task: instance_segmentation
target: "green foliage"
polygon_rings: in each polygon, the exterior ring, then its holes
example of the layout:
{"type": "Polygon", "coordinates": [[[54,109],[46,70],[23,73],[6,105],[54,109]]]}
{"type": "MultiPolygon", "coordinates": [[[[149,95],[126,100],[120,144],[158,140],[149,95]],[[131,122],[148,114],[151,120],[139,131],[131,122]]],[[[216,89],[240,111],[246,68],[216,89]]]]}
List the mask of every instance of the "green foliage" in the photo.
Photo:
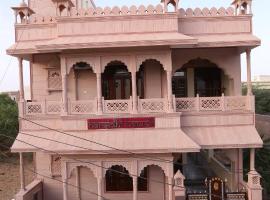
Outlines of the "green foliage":
{"type": "MultiPolygon", "coordinates": [[[[270,89],[259,89],[258,87],[254,86],[253,89],[253,93],[255,96],[255,109],[257,114],[270,114],[270,89]]],[[[247,91],[247,88],[245,87],[243,87],[243,95],[246,95],[247,91]]]]}
{"type": "MultiPolygon", "coordinates": [[[[0,94],[0,134],[4,134],[12,137],[16,137],[18,132],[19,123],[18,122],[18,107],[16,102],[11,99],[8,95],[4,94],[0,94]]],[[[2,136],[0,136],[0,143],[10,147],[14,141],[2,136]]],[[[0,150],[7,150],[6,148],[0,147],[0,150]]]]}

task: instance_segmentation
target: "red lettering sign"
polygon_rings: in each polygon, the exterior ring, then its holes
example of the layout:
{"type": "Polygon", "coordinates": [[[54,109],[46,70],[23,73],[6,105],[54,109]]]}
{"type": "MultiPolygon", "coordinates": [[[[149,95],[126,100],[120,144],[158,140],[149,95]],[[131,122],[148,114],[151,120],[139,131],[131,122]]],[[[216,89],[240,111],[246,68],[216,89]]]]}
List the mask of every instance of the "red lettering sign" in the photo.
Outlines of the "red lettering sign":
{"type": "Polygon", "coordinates": [[[108,129],[127,128],[151,128],[155,127],[155,118],[153,117],[146,117],[144,118],[113,118],[95,119],[88,119],[88,129],[108,129]]]}

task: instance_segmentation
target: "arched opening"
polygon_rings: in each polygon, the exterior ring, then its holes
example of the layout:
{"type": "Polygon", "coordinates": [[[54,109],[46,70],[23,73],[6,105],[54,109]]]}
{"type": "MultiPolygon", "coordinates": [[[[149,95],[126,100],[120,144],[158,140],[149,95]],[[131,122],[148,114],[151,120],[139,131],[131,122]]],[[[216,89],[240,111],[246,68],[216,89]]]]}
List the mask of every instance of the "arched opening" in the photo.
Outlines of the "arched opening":
{"type": "Polygon", "coordinates": [[[160,166],[156,165],[147,165],[142,169],[139,176],[144,178],[138,178],[138,191],[146,192],[147,190],[149,197],[149,198],[159,200],[167,199],[165,195],[167,195],[165,191],[167,186],[166,183],[167,183],[165,174],[163,170],[160,166]]]}
{"type": "Polygon", "coordinates": [[[204,59],[199,58],[191,60],[180,68],[176,70],[173,76],[172,81],[173,94],[177,97],[191,97],[195,96],[199,93],[199,96],[206,97],[221,96],[221,94],[226,92],[227,84],[229,79],[224,73],[222,69],[219,68],[216,64],[209,61],[210,60],[204,59]]]}
{"type": "Polygon", "coordinates": [[[25,16],[24,12],[20,11],[17,16],[17,21],[20,23],[25,23],[26,21],[26,14],[25,16]]]}
{"type": "Polygon", "coordinates": [[[133,182],[132,177],[127,174],[129,174],[128,170],[124,167],[120,165],[115,165],[108,169],[105,176],[106,182],[106,191],[109,192],[117,191],[121,192],[126,191],[133,191],[133,182]]]}
{"type": "Polygon", "coordinates": [[[176,6],[174,2],[169,2],[167,5],[167,12],[176,12],[176,6]]]}
{"type": "Polygon", "coordinates": [[[114,62],[111,62],[105,67],[105,71],[102,75],[102,94],[105,100],[124,99],[129,99],[132,94],[131,75],[131,74],[128,70],[126,65],[124,63],[117,61],[112,61],[114,62]]]}
{"type": "Polygon", "coordinates": [[[62,16],[62,15],[66,8],[66,6],[62,4],[60,4],[59,7],[58,6],[60,16],[62,16]]]}
{"type": "MultiPolygon", "coordinates": [[[[95,98],[96,98],[96,77],[94,72],[93,71],[92,67],[88,63],[84,62],[79,62],[73,65],[74,74],[74,76],[73,78],[71,74],[70,77],[70,79],[75,79],[75,86],[73,86],[73,84],[69,86],[70,89],[74,88],[75,92],[75,99],[78,100],[91,100],[95,98]]],[[[70,81],[70,83],[73,83],[73,81],[70,81]]]]}
{"type": "Polygon", "coordinates": [[[78,199],[78,188],[72,186],[76,186],[77,184],[77,180],[79,180],[80,187],[79,191],[80,199],[83,200],[96,200],[97,198],[96,194],[98,193],[98,188],[97,179],[94,175],[93,171],[87,167],[81,166],[77,168],[79,169],[74,168],[72,171],[70,178],[68,180],[68,190],[68,195],[69,199],[78,199]],[[78,170],[77,172],[75,171],[78,170]]]}
{"type": "Polygon", "coordinates": [[[161,63],[158,61],[154,59],[146,59],[141,65],[138,72],[137,73],[137,79],[138,97],[148,99],[153,98],[162,98],[166,96],[166,74],[161,63]]]}

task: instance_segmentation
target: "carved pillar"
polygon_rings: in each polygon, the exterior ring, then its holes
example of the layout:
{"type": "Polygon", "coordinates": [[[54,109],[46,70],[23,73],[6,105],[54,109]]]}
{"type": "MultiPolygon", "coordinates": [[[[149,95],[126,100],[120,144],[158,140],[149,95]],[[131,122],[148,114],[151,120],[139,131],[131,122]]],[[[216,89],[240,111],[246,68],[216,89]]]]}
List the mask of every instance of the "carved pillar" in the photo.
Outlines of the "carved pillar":
{"type": "Polygon", "coordinates": [[[67,171],[67,164],[65,161],[63,164],[62,170],[63,168],[62,173],[64,174],[62,174],[63,190],[63,200],[68,200],[68,190],[67,186],[68,184],[67,171]]]}
{"type": "Polygon", "coordinates": [[[98,190],[98,200],[103,200],[102,195],[102,176],[101,176],[97,178],[98,190]]]}
{"type": "Polygon", "coordinates": [[[19,66],[19,76],[20,92],[20,100],[23,101],[24,101],[24,86],[23,71],[23,60],[22,58],[18,58],[19,66]]]}
{"type": "Polygon", "coordinates": [[[137,104],[137,98],[138,100],[137,95],[137,86],[136,75],[136,71],[132,71],[134,72],[131,72],[132,78],[132,93],[133,109],[132,107],[133,111],[131,111],[135,114],[138,113],[137,104]]]}
{"type": "Polygon", "coordinates": [[[61,57],[61,67],[62,83],[62,102],[63,104],[62,115],[65,116],[68,114],[68,100],[67,83],[67,74],[66,65],[66,61],[65,57],[61,57]]]}
{"type": "Polygon", "coordinates": [[[251,74],[251,51],[249,48],[247,51],[246,49],[246,54],[247,70],[247,95],[250,96],[252,95],[252,89],[251,74]]]}
{"type": "Polygon", "coordinates": [[[134,176],[133,177],[133,200],[138,200],[138,186],[137,188],[138,184],[138,177],[134,176]]]}
{"type": "Polygon", "coordinates": [[[250,171],[255,171],[255,149],[253,148],[251,149],[250,150],[250,171]]]}
{"type": "Polygon", "coordinates": [[[169,177],[168,178],[168,190],[169,200],[173,200],[174,195],[173,194],[173,178],[169,177]]]}
{"type": "Polygon", "coordinates": [[[77,191],[77,198],[80,200],[81,200],[81,191],[80,176],[80,168],[78,165],[76,168],[76,185],[77,189],[76,187],[77,191]]]}
{"type": "Polygon", "coordinates": [[[168,107],[168,112],[174,112],[173,103],[172,88],[172,71],[168,71],[167,69],[167,91],[168,107]]]}
{"type": "Polygon", "coordinates": [[[250,171],[248,174],[248,182],[247,186],[248,190],[248,194],[249,200],[262,200],[262,189],[260,181],[261,177],[259,173],[256,171],[255,166],[255,149],[251,149],[250,152],[250,171]]]}
{"type": "Polygon", "coordinates": [[[101,115],[103,111],[101,110],[103,110],[102,107],[102,88],[101,77],[101,73],[99,72],[96,73],[97,87],[97,106],[98,106],[97,110],[97,114],[101,115]]]}
{"type": "Polygon", "coordinates": [[[19,110],[19,116],[22,117],[24,116],[24,105],[25,101],[24,90],[24,85],[23,70],[23,60],[22,58],[18,58],[19,70],[19,85],[20,91],[19,110]]]}
{"type": "Polygon", "coordinates": [[[25,179],[24,168],[24,164],[23,153],[19,153],[20,157],[20,183],[21,191],[25,191],[26,190],[25,187],[25,179]]]}

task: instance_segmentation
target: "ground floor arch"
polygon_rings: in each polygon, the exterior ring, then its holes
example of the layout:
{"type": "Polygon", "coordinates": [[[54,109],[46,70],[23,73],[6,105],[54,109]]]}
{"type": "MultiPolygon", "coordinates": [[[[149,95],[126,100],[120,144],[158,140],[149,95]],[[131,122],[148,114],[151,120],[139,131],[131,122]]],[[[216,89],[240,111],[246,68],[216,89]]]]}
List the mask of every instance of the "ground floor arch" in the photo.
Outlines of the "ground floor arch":
{"type": "Polygon", "coordinates": [[[68,184],[67,188],[69,199],[91,200],[96,200],[98,199],[96,194],[98,194],[98,186],[97,179],[94,174],[92,170],[87,167],[81,166],[77,166],[77,167],[73,169],[68,180],[68,184]],[[77,186],[78,187],[73,187],[73,186],[77,186]]]}

